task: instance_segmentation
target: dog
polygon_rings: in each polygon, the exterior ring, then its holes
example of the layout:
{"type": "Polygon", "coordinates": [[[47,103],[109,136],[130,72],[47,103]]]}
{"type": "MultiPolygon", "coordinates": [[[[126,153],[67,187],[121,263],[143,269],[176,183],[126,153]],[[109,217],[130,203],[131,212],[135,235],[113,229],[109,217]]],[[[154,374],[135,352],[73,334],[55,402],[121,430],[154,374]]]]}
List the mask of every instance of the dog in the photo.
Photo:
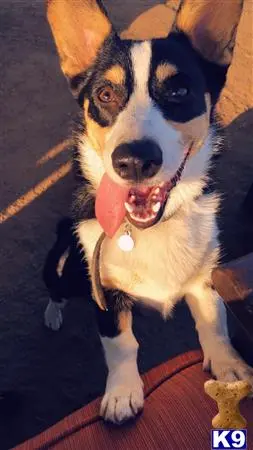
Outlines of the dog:
{"type": "Polygon", "coordinates": [[[216,150],[214,108],[226,80],[227,71],[231,61],[233,36],[241,11],[241,1],[232,2],[227,13],[226,2],[197,2],[186,0],[180,10],[174,27],[167,38],[142,41],[121,40],[115,31],[100,1],[90,0],[48,0],[47,15],[59,55],[61,66],[74,96],[82,108],[82,124],[75,135],[76,149],[74,158],[78,171],[78,187],[74,195],[72,221],[64,220],[58,230],[57,242],[49,254],[43,275],[51,298],[45,313],[45,324],[53,329],[59,329],[62,323],[62,310],[71,293],[79,289],[85,295],[83,284],[86,270],[92,278],[94,257],[100,240],[97,268],[106,305],[94,294],[100,336],[108,369],[107,383],[100,411],[105,420],[119,424],[137,415],[144,405],[143,386],[137,367],[138,343],[132,331],[131,305],[135,302],[143,302],[159,308],[165,316],[181,298],[185,298],[195,322],[204,356],[203,368],[211,370],[214,377],[222,381],[249,380],[253,386],[253,371],[240,357],[232,347],[228,336],[225,306],[212,286],[211,275],[213,269],[219,262],[220,248],[216,218],[219,207],[218,193],[205,193],[211,159],[216,150]]]}

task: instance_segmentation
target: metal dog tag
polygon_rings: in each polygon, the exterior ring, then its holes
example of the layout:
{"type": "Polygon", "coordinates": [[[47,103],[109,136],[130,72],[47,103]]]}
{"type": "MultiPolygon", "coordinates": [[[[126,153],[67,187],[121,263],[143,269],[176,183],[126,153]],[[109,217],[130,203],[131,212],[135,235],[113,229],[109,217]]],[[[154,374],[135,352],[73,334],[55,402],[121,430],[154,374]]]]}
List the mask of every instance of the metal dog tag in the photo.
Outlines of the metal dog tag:
{"type": "Polygon", "coordinates": [[[133,250],[135,244],[130,232],[131,231],[129,231],[124,234],[120,236],[117,242],[120,249],[125,252],[129,252],[133,250]]]}

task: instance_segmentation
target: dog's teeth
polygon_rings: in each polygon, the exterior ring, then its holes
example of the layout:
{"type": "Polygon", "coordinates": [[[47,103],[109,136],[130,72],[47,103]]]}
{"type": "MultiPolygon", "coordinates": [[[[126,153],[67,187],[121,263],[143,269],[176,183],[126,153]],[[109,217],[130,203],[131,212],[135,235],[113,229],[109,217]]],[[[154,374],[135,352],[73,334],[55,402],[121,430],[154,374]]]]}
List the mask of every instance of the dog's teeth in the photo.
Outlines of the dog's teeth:
{"type": "Polygon", "coordinates": [[[137,218],[139,222],[145,223],[150,221],[151,220],[156,216],[154,215],[150,215],[150,216],[143,218],[145,217],[139,217],[137,218]]]}
{"type": "Polygon", "coordinates": [[[132,195],[130,195],[129,203],[130,201],[130,203],[134,203],[136,199],[136,197],[133,193],[132,195]]]}
{"type": "Polygon", "coordinates": [[[159,211],[159,210],[161,206],[161,202],[157,202],[154,206],[153,204],[152,211],[156,213],[159,211]]]}
{"type": "Polygon", "coordinates": [[[130,213],[132,213],[134,209],[133,206],[126,202],[125,201],[125,206],[126,210],[130,213]]]}
{"type": "Polygon", "coordinates": [[[160,188],[158,187],[154,190],[154,194],[159,194],[160,192],[160,188]]]}
{"type": "Polygon", "coordinates": [[[156,217],[156,214],[152,213],[150,213],[145,217],[140,214],[136,213],[131,215],[132,218],[139,222],[145,223],[150,221],[156,217]]]}

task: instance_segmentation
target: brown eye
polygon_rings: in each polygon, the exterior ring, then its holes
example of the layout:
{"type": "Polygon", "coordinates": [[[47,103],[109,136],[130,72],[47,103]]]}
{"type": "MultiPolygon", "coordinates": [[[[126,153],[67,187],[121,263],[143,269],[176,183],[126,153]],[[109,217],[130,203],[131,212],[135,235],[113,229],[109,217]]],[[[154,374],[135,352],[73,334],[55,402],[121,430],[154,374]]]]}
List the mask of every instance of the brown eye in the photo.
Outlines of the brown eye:
{"type": "Polygon", "coordinates": [[[115,101],[115,95],[112,88],[108,87],[104,87],[106,88],[101,89],[98,94],[98,99],[103,103],[110,103],[114,101],[115,101]]]}

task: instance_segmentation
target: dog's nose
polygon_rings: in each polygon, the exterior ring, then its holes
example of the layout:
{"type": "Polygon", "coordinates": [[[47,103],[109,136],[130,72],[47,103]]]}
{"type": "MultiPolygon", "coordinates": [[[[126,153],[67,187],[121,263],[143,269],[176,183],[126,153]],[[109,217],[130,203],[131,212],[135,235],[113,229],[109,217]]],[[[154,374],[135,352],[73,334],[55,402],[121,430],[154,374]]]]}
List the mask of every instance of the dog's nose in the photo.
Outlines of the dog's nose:
{"type": "Polygon", "coordinates": [[[115,172],[123,179],[139,182],[147,178],[153,177],[159,170],[162,164],[162,152],[158,144],[151,140],[145,139],[122,144],[117,147],[112,154],[112,162],[115,172]]]}

